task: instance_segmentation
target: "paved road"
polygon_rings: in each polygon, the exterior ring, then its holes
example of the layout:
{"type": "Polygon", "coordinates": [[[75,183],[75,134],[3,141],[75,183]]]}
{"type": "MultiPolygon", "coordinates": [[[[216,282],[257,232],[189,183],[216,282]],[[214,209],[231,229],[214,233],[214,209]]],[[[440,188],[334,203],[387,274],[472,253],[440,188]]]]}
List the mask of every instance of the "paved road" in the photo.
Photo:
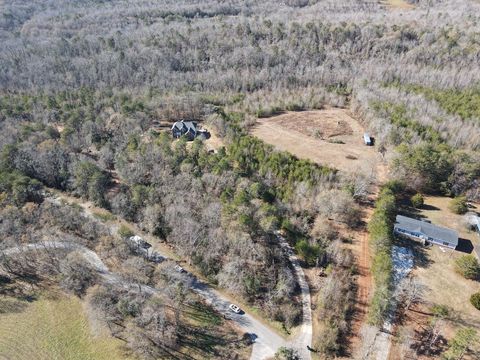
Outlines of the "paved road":
{"type": "Polygon", "coordinates": [[[62,250],[77,251],[82,254],[85,259],[98,273],[104,280],[105,282],[126,288],[130,288],[141,289],[142,292],[153,294],[159,293],[158,290],[150,286],[129,282],[121,278],[119,275],[109,271],[107,267],[96,253],[89,249],[81,245],[67,242],[50,241],[40,243],[28,244],[0,251],[1,254],[9,256],[29,251],[53,251],[62,250]]]}
{"type": "MultiPolygon", "coordinates": [[[[224,298],[216,291],[201,281],[194,279],[192,283],[192,290],[199,294],[214,308],[221,313],[228,314],[229,318],[245,331],[256,336],[252,352],[251,359],[265,359],[273,356],[279,347],[288,345],[286,341],[272,330],[248,314],[235,314],[227,309],[231,302],[224,298]]],[[[8,249],[0,252],[2,254],[8,256],[30,251],[53,251],[64,250],[77,251],[82,254],[87,262],[92,265],[106,282],[127,288],[139,288],[143,291],[153,295],[161,292],[158,289],[148,286],[131,283],[122,279],[117,275],[109,271],[106,266],[96,253],[87,248],[77,244],[53,241],[49,241],[40,243],[29,244],[8,249]]]]}
{"type": "MultiPolygon", "coordinates": [[[[281,246],[291,263],[301,290],[303,318],[301,328],[295,338],[287,341],[270,328],[254,317],[247,313],[235,314],[228,309],[230,301],[217,291],[205,283],[193,277],[192,290],[200,295],[214,308],[221,313],[226,314],[245,332],[254,335],[255,339],[252,351],[251,360],[270,359],[281,346],[295,348],[303,360],[311,360],[311,355],[306,346],[311,346],[312,337],[311,304],[309,287],[299,261],[285,239],[278,233],[275,234],[281,246]]],[[[106,266],[96,253],[89,249],[77,244],[51,241],[38,244],[30,244],[4,251],[6,255],[32,250],[65,249],[80,251],[88,262],[96,269],[105,281],[126,287],[139,287],[139,285],[127,282],[108,270],[106,266]]],[[[161,291],[146,285],[140,285],[141,290],[153,294],[161,291]]],[[[94,218],[92,209],[85,204],[80,204],[88,217],[94,218]]],[[[46,198],[53,203],[59,204],[62,198],[46,198]]],[[[117,224],[110,224],[112,233],[118,230],[117,224]]],[[[164,254],[159,254],[168,259],[164,254]]]]}

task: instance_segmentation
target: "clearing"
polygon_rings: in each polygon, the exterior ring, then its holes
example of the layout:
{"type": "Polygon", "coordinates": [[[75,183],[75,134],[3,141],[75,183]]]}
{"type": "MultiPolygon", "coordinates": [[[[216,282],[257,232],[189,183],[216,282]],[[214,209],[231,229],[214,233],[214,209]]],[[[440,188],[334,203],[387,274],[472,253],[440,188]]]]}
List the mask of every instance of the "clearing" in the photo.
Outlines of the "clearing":
{"type": "Polygon", "coordinates": [[[11,297],[0,297],[0,358],[7,359],[31,360],[34,353],[35,359],[69,359],[73,360],[90,359],[94,360],[121,359],[126,359],[121,349],[122,342],[104,334],[93,336],[87,316],[83,310],[82,303],[78,298],[61,295],[56,295],[55,298],[46,298],[42,297],[38,300],[31,302],[21,301],[11,297]]]}
{"type": "Polygon", "coordinates": [[[343,171],[351,172],[375,169],[380,159],[380,154],[371,146],[364,145],[363,138],[364,130],[360,123],[350,116],[347,110],[338,108],[330,108],[322,110],[295,112],[290,112],[274,117],[258,120],[252,131],[253,135],[283,151],[287,151],[303,159],[308,159],[323,165],[327,165],[343,171]]]}
{"type": "Polygon", "coordinates": [[[387,0],[385,1],[381,1],[381,4],[385,5],[390,8],[393,9],[401,9],[408,10],[413,9],[416,7],[412,4],[411,4],[404,0],[387,0]]]}

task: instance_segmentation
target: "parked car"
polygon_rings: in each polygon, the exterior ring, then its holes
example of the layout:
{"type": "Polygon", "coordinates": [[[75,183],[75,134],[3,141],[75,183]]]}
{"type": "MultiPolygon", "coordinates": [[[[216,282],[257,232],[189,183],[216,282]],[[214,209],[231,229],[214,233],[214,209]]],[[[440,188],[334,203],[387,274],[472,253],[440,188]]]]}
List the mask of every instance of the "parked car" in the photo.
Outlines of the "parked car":
{"type": "Polygon", "coordinates": [[[178,272],[181,273],[186,273],[186,270],[179,265],[177,265],[179,264],[175,265],[174,269],[178,272]]]}
{"type": "Polygon", "coordinates": [[[160,263],[164,261],[165,259],[165,257],[161,255],[157,252],[153,252],[149,257],[148,260],[155,263],[160,263]]]}
{"type": "Polygon", "coordinates": [[[236,305],[234,304],[230,304],[229,307],[229,309],[235,313],[239,314],[241,313],[241,309],[236,305]]]}

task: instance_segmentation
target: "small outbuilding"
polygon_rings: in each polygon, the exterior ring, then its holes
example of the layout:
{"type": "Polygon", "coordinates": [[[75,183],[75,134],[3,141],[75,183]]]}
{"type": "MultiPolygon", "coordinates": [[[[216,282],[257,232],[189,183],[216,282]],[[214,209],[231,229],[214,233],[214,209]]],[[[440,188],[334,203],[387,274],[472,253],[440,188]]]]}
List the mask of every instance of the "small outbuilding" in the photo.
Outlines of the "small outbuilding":
{"type": "Polygon", "coordinates": [[[465,215],[466,221],[466,222],[470,228],[477,232],[480,236],[480,217],[474,212],[470,212],[465,215]]]}
{"type": "Polygon", "coordinates": [[[370,146],[374,145],[373,144],[373,143],[372,139],[368,133],[364,133],[363,138],[364,136],[364,141],[365,145],[370,146]]]}
{"type": "Polygon", "coordinates": [[[422,241],[426,245],[430,243],[454,249],[458,246],[458,233],[454,230],[442,227],[420,220],[400,215],[397,215],[395,224],[394,225],[394,232],[395,234],[422,241]]]}

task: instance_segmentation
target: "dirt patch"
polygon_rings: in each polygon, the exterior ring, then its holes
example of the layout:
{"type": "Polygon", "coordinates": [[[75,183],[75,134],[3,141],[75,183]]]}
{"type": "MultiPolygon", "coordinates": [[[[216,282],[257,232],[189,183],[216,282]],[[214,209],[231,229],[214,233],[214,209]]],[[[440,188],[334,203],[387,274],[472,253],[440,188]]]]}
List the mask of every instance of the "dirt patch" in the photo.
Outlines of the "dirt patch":
{"type": "Polygon", "coordinates": [[[411,4],[404,0],[387,0],[385,1],[381,1],[381,3],[391,9],[397,9],[410,10],[415,8],[416,7],[412,4],[411,4]]]}
{"type": "Polygon", "coordinates": [[[278,116],[265,119],[259,119],[252,131],[253,135],[283,151],[287,151],[303,159],[308,159],[323,165],[327,165],[348,172],[360,171],[365,172],[375,168],[380,160],[380,154],[372,147],[364,145],[363,138],[364,130],[358,121],[351,117],[345,109],[331,108],[323,110],[299,112],[289,112],[278,116]]]}
{"type": "Polygon", "coordinates": [[[359,231],[352,233],[352,244],[351,249],[356,259],[356,263],[358,268],[358,275],[356,281],[357,290],[356,295],[355,310],[355,314],[352,321],[352,328],[351,335],[349,339],[351,354],[357,354],[361,351],[362,341],[362,328],[366,321],[372,292],[373,282],[372,275],[370,270],[371,264],[370,250],[368,240],[368,232],[366,228],[373,212],[373,207],[366,207],[364,220],[365,226],[359,231]]]}
{"type": "Polygon", "coordinates": [[[214,127],[202,125],[202,128],[206,130],[210,133],[210,138],[206,139],[205,141],[205,145],[207,149],[207,150],[211,150],[215,152],[222,147],[225,146],[222,138],[219,137],[217,133],[213,128],[214,127]]]}
{"type": "Polygon", "coordinates": [[[345,135],[353,135],[354,132],[350,123],[343,118],[343,116],[338,115],[343,113],[341,109],[329,109],[327,110],[322,110],[320,115],[318,111],[291,112],[275,117],[275,123],[283,128],[296,131],[307,136],[325,140],[335,137],[345,135]]]}
{"type": "Polygon", "coordinates": [[[432,338],[432,334],[431,327],[433,316],[431,312],[431,304],[425,303],[421,303],[411,306],[398,321],[399,325],[395,329],[396,336],[392,342],[389,355],[388,360],[419,359],[419,360],[438,359],[441,353],[447,349],[448,339],[454,336],[454,331],[452,325],[447,321],[442,320],[437,323],[437,329],[441,330],[435,342],[429,346],[432,338]]]}

